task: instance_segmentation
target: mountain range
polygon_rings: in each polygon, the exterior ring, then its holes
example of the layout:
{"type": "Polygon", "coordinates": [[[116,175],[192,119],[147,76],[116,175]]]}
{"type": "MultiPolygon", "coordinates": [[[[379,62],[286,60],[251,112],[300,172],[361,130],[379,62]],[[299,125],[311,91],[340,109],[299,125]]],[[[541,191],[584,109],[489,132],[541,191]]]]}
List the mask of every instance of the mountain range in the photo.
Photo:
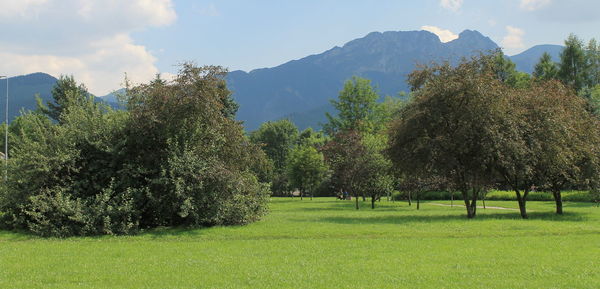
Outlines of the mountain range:
{"type": "MultiPolygon", "coordinates": [[[[253,130],[266,121],[289,118],[301,129],[311,126],[316,127],[325,120],[324,113],[333,111],[328,100],[336,98],[345,81],[356,75],[370,79],[377,88],[382,97],[386,95],[396,96],[403,91],[407,91],[406,76],[419,64],[425,64],[435,61],[445,61],[455,62],[464,57],[496,49],[498,45],[489,38],[476,31],[464,30],[455,41],[441,42],[437,35],[426,31],[405,31],[373,32],[361,38],[353,40],[340,47],[335,47],[320,54],[312,55],[271,68],[256,69],[249,72],[239,71],[231,71],[227,77],[228,87],[232,90],[234,99],[241,105],[236,118],[243,121],[247,130],[253,130]]],[[[45,73],[36,73],[27,75],[9,78],[9,91],[10,95],[9,118],[14,118],[21,109],[35,109],[35,95],[38,94],[44,102],[52,100],[50,91],[57,79],[45,73]]],[[[530,73],[543,52],[549,52],[556,62],[563,47],[558,45],[538,45],[516,55],[510,57],[519,70],[530,73]]],[[[4,100],[5,81],[0,80],[0,100],[4,100]]],[[[114,101],[114,93],[101,98],[110,103],[114,101]]],[[[3,109],[0,117],[4,118],[3,109]]]]}

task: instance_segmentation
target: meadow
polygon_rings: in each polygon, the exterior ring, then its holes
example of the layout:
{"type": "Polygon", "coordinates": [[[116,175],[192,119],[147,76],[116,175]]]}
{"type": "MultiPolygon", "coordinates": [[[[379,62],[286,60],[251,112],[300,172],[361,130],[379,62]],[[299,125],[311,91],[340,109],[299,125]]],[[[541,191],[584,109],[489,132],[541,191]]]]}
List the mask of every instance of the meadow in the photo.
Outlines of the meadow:
{"type": "MultiPolygon", "coordinates": [[[[359,211],[353,208],[354,202],[323,198],[308,199],[272,198],[270,204],[270,213],[260,221],[246,226],[222,227],[189,230],[182,228],[161,228],[129,236],[75,237],[66,239],[42,238],[23,233],[0,231],[0,288],[600,288],[600,208],[590,203],[565,202],[565,215],[554,215],[554,202],[528,202],[530,219],[522,220],[516,210],[479,209],[474,220],[465,219],[465,208],[442,206],[450,201],[422,201],[420,211],[404,202],[381,201],[373,211],[369,207],[369,202],[362,203],[359,211]]],[[[485,205],[517,209],[516,201],[487,201],[485,205]]]]}

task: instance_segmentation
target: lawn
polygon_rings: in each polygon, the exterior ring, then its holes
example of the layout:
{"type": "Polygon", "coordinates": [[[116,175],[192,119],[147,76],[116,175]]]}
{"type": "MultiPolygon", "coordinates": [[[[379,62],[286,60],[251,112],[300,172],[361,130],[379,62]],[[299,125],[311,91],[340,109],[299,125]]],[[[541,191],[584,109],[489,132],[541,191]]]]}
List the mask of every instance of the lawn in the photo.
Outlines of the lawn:
{"type": "MultiPolygon", "coordinates": [[[[423,202],[419,211],[403,202],[382,202],[372,211],[367,201],[358,212],[353,209],[354,203],[327,198],[303,199],[274,198],[271,202],[271,213],[259,222],[239,227],[219,227],[193,230],[177,229],[159,229],[128,237],[102,237],[55,239],[38,238],[25,234],[0,231],[0,288],[600,288],[600,209],[588,203],[565,203],[565,216],[555,216],[553,202],[529,202],[530,220],[521,220],[517,210],[479,209],[475,220],[466,220],[464,208],[435,205],[448,201],[423,202]]],[[[516,202],[488,201],[487,206],[516,208],[516,202]]]]}

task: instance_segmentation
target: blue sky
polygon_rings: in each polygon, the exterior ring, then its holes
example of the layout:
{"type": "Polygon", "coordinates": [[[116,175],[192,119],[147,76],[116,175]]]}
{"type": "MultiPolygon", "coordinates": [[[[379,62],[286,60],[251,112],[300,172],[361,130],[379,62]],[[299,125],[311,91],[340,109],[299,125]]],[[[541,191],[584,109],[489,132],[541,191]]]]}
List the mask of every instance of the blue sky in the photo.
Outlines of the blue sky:
{"type": "Polygon", "coordinates": [[[443,41],[448,41],[465,29],[478,30],[504,48],[507,54],[512,55],[538,44],[561,44],[571,31],[584,39],[600,38],[600,1],[588,0],[425,0],[421,1],[375,0],[303,0],[291,1],[269,0],[0,0],[0,23],[5,31],[0,39],[0,60],[4,71],[0,74],[16,75],[42,71],[57,76],[61,74],[73,74],[77,80],[85,83],[93,93],[104,94],[120,86],[125,74],[135,82],[147,81],[159,72],[168,77],[177,71],[176,63],[192,60],[199,64],[213,64],[243,70],[275,66],[288,61],[324,51],[375,31],[421,30],[426,29],[438,34],[443,41]]]}

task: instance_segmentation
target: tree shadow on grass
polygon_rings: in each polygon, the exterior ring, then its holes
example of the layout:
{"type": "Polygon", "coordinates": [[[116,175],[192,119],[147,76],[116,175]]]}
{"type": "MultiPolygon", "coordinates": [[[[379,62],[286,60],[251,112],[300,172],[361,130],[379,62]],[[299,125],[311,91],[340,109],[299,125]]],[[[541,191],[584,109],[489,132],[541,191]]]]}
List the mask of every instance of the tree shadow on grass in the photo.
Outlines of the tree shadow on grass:
{"type": "MultiPolygon", "coordinates": [[[[288,202],[306,202],[300,206],[296,206],[276,209],[277,211],[312,212],[340,211],[355,210],[355,200],[337,200],[333,201],[329,200],[325,201],[298,200],[288,202]]],[[[397,211],[406,208],[410,208],[407,203],[399,202],[391,202],[387,201],[381,202],[377,201],[375,204],[375,211],[397,211]]],[[[371,210],[371,202],[368,198],[366,201],[359,200],[359,204],[360,210],[371,210]]],[[[280,201],[279,201],[279,203],[285,203],[280,201]]]]}
{"type": "MultiPolygon", "coordinates": [[[[532,220],[557,221],[559,222],[566,221],[575,222],[587,220],[586,214],[567,212],[562,215],[558,215],[550,212],[533,212],[529,214],[529,219],[525,220],[517,213],[508,212],[506,213],[479,213],[474,219],[467,219],[466,214],[460,214],[428,215],[412,214],[392,215],[388,214],[379,216],[349,217],[343,216],[332,216],[317,218],[317,222],[323,222],[341,224],[395,224],[418,223],[431,223],[436,222],[440,223],[447,222],[463,221],[465,222],[472,221],[495,220],[501,219],[508,220],[520,220],[525,221],[532,220]]],[[[295,221],[307,221],[303,219],[298,219],[295,221]]]]}

